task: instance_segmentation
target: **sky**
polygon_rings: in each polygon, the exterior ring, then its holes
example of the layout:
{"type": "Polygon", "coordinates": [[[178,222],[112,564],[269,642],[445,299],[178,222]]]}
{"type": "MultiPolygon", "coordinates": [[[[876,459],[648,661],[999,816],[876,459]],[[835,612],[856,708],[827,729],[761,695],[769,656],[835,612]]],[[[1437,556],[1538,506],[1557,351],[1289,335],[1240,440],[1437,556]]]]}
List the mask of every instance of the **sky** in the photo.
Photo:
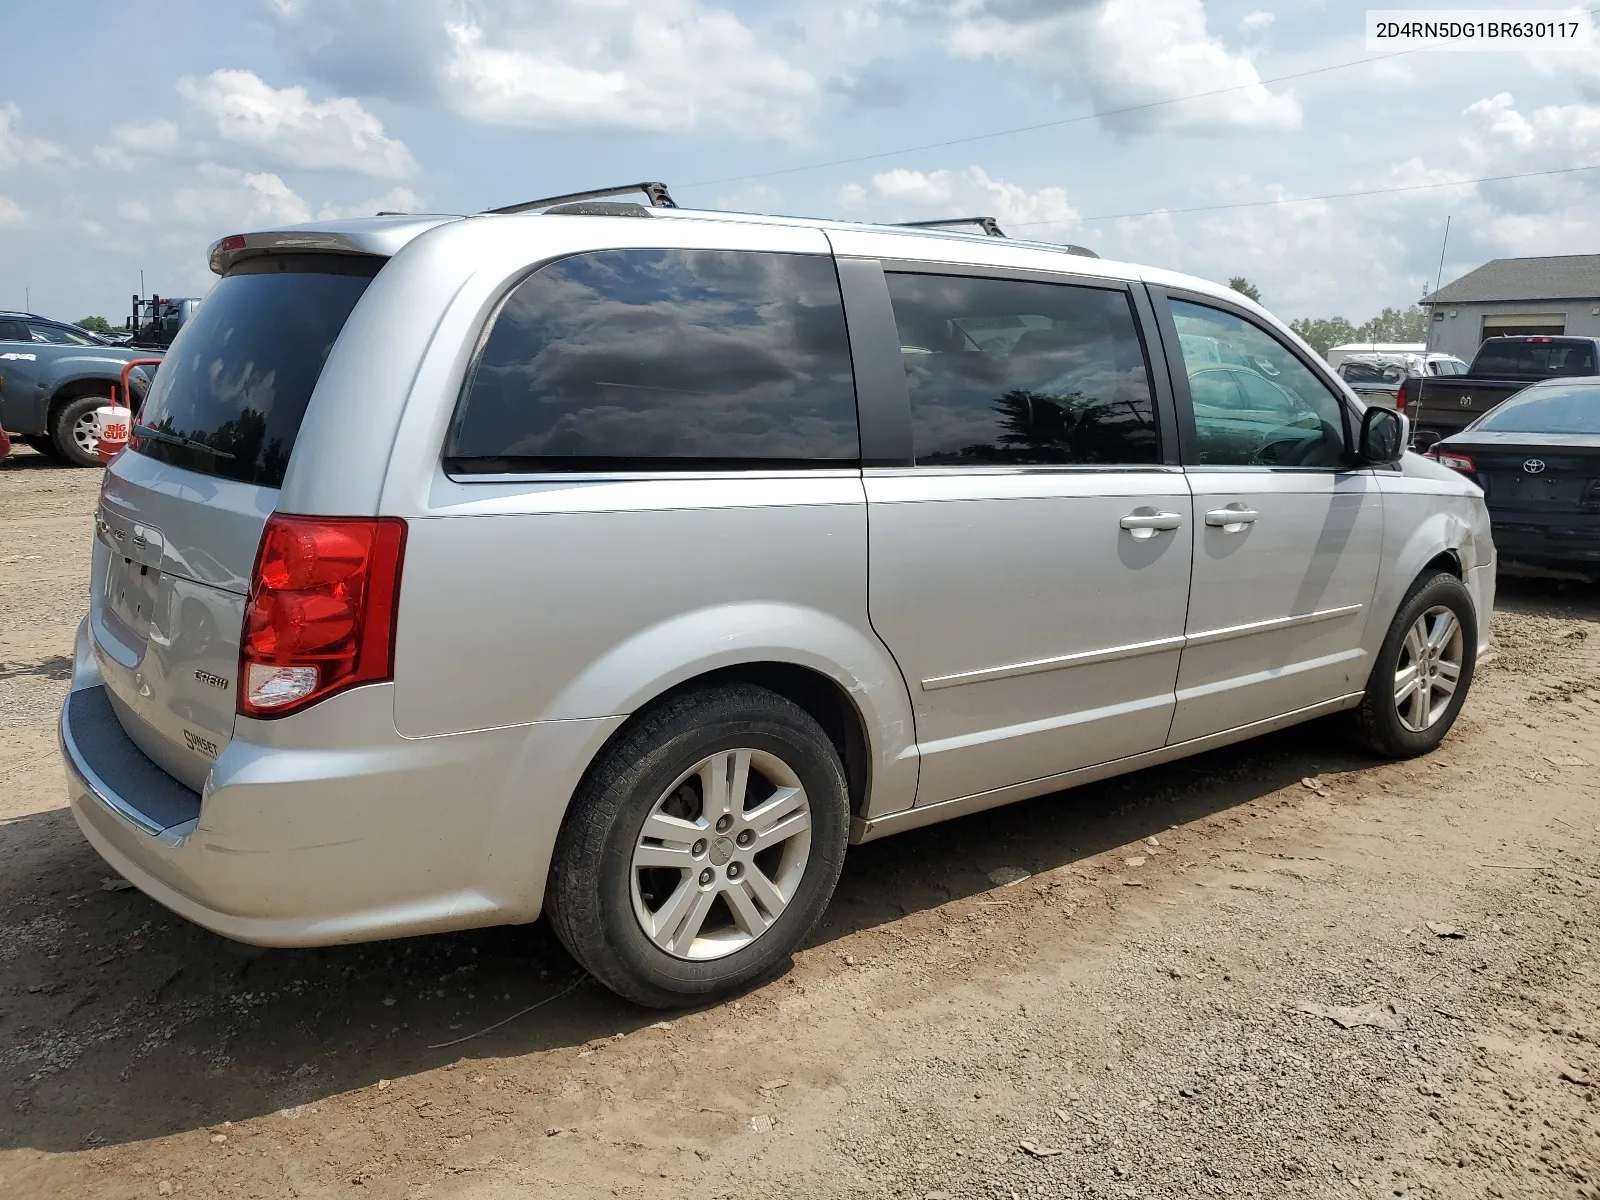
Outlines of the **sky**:
{"type": "Polygon", "coordinates": [[[231,233],[385,210],[468,213],[539,196],[646,179],[667,181],[681,205],[889,221],[992,214],[1012,236],[1081,243],[1108,257],[1220,279],[1248,276],[1277,315],[1366,317],[1414,302],[1436,277],[1447,216],[1446,282],[1496,256],[1600,252],[1600,170],[1482,183],[1458,181],[1600,165],[1600,53],[1368,53],[1358,4],[1213,0],[630,0],[166,0],[157,6],[94,1],[33,7],[11,34],[0,84],[0,303],[72,321],[94,313],[120,324],[139,285],[162,295],[202,295],[214,280],[204,262],[210,242],[231,233]]]}

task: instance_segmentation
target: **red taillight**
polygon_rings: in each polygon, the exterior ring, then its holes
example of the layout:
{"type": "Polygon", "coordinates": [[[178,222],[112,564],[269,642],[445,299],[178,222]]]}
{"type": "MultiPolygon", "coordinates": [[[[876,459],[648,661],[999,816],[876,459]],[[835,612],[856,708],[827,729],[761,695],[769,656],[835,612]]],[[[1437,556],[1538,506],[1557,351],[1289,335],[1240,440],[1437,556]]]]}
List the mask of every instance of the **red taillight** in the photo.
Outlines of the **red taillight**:
{"type": "Polygon", "coordinates": [[[1475,465],[1472,459],[1466,455],[1434,449],[1429,449],[1428,455],[1445,466],[1464,474],[1470,475],[1475,473],[1475,465]]]}
{"type": "Polygon", "coordinates": [[[274,717],[300,710],[346,687],[392,678],[393,635],[407,526],[401,518],[323,518],[274,514],[267,522],[252,575],[242,631],[238,711],[245,716],[274,717]]]}
{"type": "Polygon", "coordinates": [[[1404,412],[1411,398],[1412,378],[1408,376],[1401,383],[1396,393],[1395,406],[1397,411],[1404,412]]]}

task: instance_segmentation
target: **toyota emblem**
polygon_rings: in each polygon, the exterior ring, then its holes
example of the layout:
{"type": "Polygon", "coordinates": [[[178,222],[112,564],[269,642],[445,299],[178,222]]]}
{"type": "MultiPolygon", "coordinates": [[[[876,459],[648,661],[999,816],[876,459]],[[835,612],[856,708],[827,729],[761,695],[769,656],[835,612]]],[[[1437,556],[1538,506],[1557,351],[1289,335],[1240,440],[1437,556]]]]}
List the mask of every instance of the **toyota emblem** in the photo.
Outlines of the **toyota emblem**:
{"type": "Polygon", "coordinates": [[[1546,465],[1544,461],[1536,458],[1532,458],[1523,462],[1523,470],[1529,474],[1538,474],[1544,472],[1546,465]]]}

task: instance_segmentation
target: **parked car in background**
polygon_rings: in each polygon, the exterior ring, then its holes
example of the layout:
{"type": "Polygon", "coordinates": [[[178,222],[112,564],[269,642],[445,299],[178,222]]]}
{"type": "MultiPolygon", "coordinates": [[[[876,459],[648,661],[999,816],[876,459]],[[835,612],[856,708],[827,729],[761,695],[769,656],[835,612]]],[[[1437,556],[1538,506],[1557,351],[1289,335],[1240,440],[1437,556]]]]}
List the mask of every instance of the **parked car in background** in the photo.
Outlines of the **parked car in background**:
{"type": "Polygon", "coordinates": [[[109,346],[87,330],[29,313],[0,312],[0,425],[35,449],[80,466],[99,466],[93,416],[95,409],[109,402],[126,362],[160,353],[109,346]]]}
{"type": "Polygon", "coordinates": [[[1600,339],[1574,336],[1519,335],[1488,338],[1483,342],[1464,376],[1410,377],[1403,384],[1397,405],[1412,418],[1418,449],[1459,432],[1506,399],[1534,382],[1552,378],[1589,377],[1600,374],[1600,339]]]}
{"type": "Polygon", "coordinates": [[[128,332],[123,343],[146,349],[163,350],[170,345],[184,324],[191,319],[201,303],[203,298],[178,298],[153,295],[149,297],[133,296],[128,332]]]}
{"type": "Polygon", "coordinates": [[[1502,570],[1515,574],[1557,575],[1600,581],[1600,379],[1559,379],[1528,386],[1459,433],[1435,443],[1428,455],[1471,479],[1483,489],[1502,570]]]}
{"type": "Polygon", "coordinates": [[[1337,374],[1368,403],[1376,403],[1397,409],[1401,406],[1400,389],[1406,377],[1427,374],[1434,377],[1464,374],[1468,368],[1462,360],[1448,354],[1362,353],[1345,356],[1337,367],[1337,374]]]}
{"type": "Polygon", "coordinates": [[[1408,356],[1420,356],[1428,350],[1424,342],[1408,343],[1395,343],[1359,342],[1340,344],[1330,348],[1322,355],[1331,368],[1337,369],[1347,358],[1355,355],[1408,356]]]}
{"type": "Polygon", "coordinates": [[[115,871],[176,912],[235,939],[309,946],[535,919],[542,911],[577,960],[619,994],[650,1005],[695,1004],[772,976],[829,904],[847,846],[1346,711],[1373,752],[1404,758],[1432,751],[1456,718],[1489,633],[1495,557],[1479,488],[1406,449],[1405,418],[1358,403],[1305,344],[1261,308],[1216,283],[998,237],[583,200],[535,213],[363,219],[233,235],[212,248],[218,283],[169,350],[128,448],[106,470],[85,620],[59,729],[74,816],[115,871]]]}

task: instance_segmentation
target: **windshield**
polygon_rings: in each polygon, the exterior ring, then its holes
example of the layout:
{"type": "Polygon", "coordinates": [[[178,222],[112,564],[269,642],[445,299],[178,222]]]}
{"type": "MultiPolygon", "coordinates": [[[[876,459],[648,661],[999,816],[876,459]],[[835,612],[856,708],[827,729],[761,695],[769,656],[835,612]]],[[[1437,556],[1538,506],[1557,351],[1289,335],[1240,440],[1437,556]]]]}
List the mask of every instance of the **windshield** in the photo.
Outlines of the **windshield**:
{"type": "Polygon", "coordinates": [[[29,327],[32,341],[49,344],[91,346],[99,343],[87,332],[68,329],[60,325],[30,322],[29,327]]]}
{"type": "Polygon", "coordinates": [[[1563,386],[1546,389],[1534,388],[1525,390],[1492,411],[1474,427],[1480,431],[1514,433],[1600,434],[1600,386],[1563,386]]]}
{"type": "Polygon", "coordinates": [[[1429,365],[1430,373],[1439,376],[1454,376],[1467,374],[1467,364],[1458,359],[1452,359],[1432,360],[1429,365]]]}
{"type": "Polygon", "coordinates": [[[140,416],[140,426],[167,436],[134,435],[129,444],[137,452],[194,471],[269,487],[280,487],[306,407],[327,356],[351,312],[384,259],[312,254],[247,259],[229,271],[185,324],[163,360],[140,416]]]}
{"type": "Polygon", "coordinates": [[[1595,374],[1593,347],[1589,342],[1505,338],[1489,340],[1481,347],[1473,363],[1471,374],[1483,378],[1534,379],[1595,374]]]}

